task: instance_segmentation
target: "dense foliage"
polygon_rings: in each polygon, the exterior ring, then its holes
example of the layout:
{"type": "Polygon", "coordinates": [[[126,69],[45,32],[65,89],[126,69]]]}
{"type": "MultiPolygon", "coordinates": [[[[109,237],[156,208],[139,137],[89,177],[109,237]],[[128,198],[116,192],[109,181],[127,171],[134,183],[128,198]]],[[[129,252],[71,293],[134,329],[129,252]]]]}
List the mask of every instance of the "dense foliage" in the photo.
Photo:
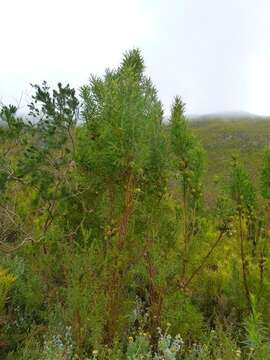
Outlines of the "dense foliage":
{"type": "Polygon", "coordinates": [[[0,358],[29,360],[122,359],[270,359],[269,312],[268,300],[270,295],[269,243],[270,209],[270,150],[266,149],[261,168],[261,188],[257,190],[239,158],[232,159],[230,176],[217,196],[216,204],[210,208],[205,206],[204,181],[206,171],[205,152],[186,121],[183,102],[177,96],[173,102],[169,121],[164,121],[162,107],[155,88],[144,72],[144,63],[139,51],[135,49],[125,54],[118,69],[107,70],[102,77],[91,76],[90,83],[81,87],[79,99],[72,88],[58,84],[58,88],[52,91],[46,83],[32,86],[34,92],[27,119],[20,118],[14,106],[1,106],[0,150],[0,358]]]}

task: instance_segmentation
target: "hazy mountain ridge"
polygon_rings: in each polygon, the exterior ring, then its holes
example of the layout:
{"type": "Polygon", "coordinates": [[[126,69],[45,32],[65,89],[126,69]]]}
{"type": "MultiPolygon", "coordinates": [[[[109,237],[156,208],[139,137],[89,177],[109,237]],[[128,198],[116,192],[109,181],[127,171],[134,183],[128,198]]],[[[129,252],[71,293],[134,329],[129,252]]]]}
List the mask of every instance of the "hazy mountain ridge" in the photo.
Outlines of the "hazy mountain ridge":
{"type": "Polygon", "coordinates": [[[226,112],[218,112],[206,114],[191,114],[187,115],[187,119],[194,121],[215,120],[220,120],[224,121],[229,120],[239,120],[243,119],[248,120],[257,120],[270,119],[270,116],[264,116],[247,112],[243,111],[230,111],[226,112]]]}

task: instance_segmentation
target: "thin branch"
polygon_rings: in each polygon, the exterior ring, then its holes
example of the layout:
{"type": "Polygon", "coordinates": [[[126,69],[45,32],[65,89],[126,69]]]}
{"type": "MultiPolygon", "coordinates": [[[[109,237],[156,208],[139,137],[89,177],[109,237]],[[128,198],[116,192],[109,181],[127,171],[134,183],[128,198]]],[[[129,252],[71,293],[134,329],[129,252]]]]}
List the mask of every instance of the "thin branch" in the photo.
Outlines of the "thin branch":
{"type": "Polygon", "coordinates": [[[192,274],[184,284],[182,287],[185,288],[189,285],[194,278],[200,271],[203,267],[215,249],[219,244],[223,237],[223,236],[225,233],[224,231],[220,231],[218,238],[216,240],[209,251],[206,255],[202,260],[200,265],[194,270],[192,274]]]}

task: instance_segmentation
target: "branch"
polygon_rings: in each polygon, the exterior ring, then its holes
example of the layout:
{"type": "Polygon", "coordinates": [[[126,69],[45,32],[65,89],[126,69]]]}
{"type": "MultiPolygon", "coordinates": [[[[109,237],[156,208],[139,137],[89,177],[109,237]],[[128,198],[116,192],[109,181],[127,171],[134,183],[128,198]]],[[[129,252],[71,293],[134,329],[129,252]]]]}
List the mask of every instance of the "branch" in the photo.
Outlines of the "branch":
{"type": "Polygon", "coordinates": [[[191,282],[194,278],[200,271],[203,267],[211,255],[222,239],[225,233],[224,231],[220,231],[218,238],[216,240],[209,251],[206,255],[202,260],[200,265],[194,270],[192,274],[184,284],[183,286],[184,290],[191,282]]]}

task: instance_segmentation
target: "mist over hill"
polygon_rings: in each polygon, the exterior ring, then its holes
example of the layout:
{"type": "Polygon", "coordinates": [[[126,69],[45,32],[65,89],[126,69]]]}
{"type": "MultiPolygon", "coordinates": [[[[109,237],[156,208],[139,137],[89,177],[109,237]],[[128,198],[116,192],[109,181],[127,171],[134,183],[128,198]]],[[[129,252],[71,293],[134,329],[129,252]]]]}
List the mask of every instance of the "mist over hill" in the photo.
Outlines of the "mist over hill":
{"type": "Polygon", "coordinates": [[[257,120],[270,119],[270,116],[263,116],[243,111],[230,111],[226,112],[218,112],[206,114],[191,114],[187,115],[187,119],[194,121],[215,120],[229,121],[234,120],[242,120],[240,119],[249,120],[257,120]]]}

